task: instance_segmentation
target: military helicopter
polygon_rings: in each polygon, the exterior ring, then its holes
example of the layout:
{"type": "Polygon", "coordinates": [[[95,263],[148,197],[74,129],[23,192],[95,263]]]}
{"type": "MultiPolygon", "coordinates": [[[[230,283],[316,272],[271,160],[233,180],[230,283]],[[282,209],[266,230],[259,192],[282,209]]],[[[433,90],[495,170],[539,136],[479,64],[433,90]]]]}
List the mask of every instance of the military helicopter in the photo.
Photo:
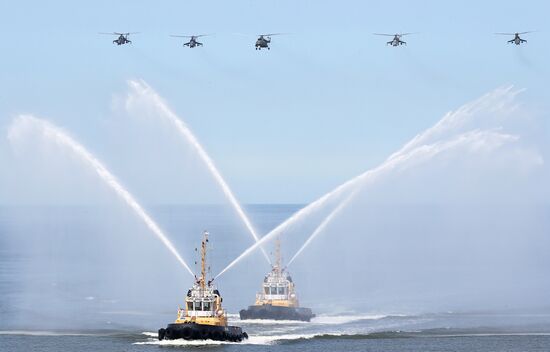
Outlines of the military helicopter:
{"type": "Polygon", "coordinates": [[[387,42],[387,45],[391,45],[395,47],[402,45],[406,45],[407,44],[406,42],[401,40],[401,37],[412,34],[415,34],[413,33],[402,33],[392,34],[376,33],[372,33],[375,35],[384,36],[388,36],[392,37],[393,35],[393,39],[392,40],[387,42]]]}
{"type": "Polygon", "coordinates": [[[260,37],[256,40],[255,47],[256,50],[261,50],[262,48],[266,48],[269,50],[270,50],[269,43],[271,43],[271,36],[277,35],[281,35],[283,33],[274,33],[270,34],[263,34],[258,36],[260,37]]]}
{"type": "Polygon", "coordinates": [[[184,46],[188,46],[189,48],[193,48],[199,46],[203,46],[203,44],[197,41],[197,38],[207,36],[209,35],[205,34],[203,35],[194,35],[190,36],[184,35],[170,35],[171,37],[190,38],[189,42],[183,44],[184,46]]]}
{"type": "Polygon", "coordinates": [[[128,44],[132,44],[132,41],[128,39],[128,36],[131,34],[137,34],[138,32],[121,33],[115,32],[111,32],[113,33],[101,33],[99,34],[112,35],[117,35],[119,36],[117,39],[113,40],[113,44],[115,44],[119,46],[121,45],[128,44]]]}
{"type": "Polygon", "coordinates": [[[528,41],[523,39],[520,36],[520,34],[525,34],[534,32],[532,31],[525,31],[527,32],[511,33],[494,33],[497,35],[512,35],[515,37],[511,40],[507,41],[508,43],[512,43],[516,45],[519,45],[528,41]]]}

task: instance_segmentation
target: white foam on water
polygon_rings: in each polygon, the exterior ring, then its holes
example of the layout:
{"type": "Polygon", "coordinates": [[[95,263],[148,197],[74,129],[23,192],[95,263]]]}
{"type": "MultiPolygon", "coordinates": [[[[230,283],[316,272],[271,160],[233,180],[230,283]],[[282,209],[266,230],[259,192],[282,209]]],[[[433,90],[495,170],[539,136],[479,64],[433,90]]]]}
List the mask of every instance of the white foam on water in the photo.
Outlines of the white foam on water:
{"type": "MultiPolygon", "coordinates": [[[[293,320],[283,320],[261,319],[248,319],[244,320],[238,319],[230,319],[231,322],[243,325],[282,325],[286,326],[299,325],[311,325],[315,324],[330,325],[336,325],[345,324],[356,321],[365,320],[376,320],[388,317],[390,315],[378,314],[369,314],[367,315],[320,315],[312,318],[310,322],[293,320]]],[[[397,316],[396,314],[391,316],[397,316]]]]}
{"type": "Polygon", "coordinates": [[[246,339],[241,342],[217,341],[211,340],[186,340],[182,339],[172,340],[162,340],[162,341],[151,339],[147,341],[135,342],[134,345],[148,345],[171,346],[197,346],[220,345],[270,345],[275,344],[280,341],[307,339],[311,339],[317,336],[331,335],[332,336],[341,336],[345,334],[324,333],[322,334],[292,334],[270,335],[252,335],[247,339],[246,339]]]}
{"type": "Polygon", "coordinates": [[[298,325],[309,324],[309,322],[292,320],[283,320],[261,319],[250,319],[242,320],[238,319],[240,320],[236,320],[233,322],[238,322],[238,324],[247,325],[286,325],[284,326],[293,325],[298,325]]]}
{"type": "Polygon", "coordinates": [[[324,315],[317,316],[311,319],[311,323],[319,324],[334,325],[346,324],[351,322],[365,320],[377,320],[385,318],[390,315],[378,314],[371,314],[369,315],[340,315],[336,316],[324,315]]]}

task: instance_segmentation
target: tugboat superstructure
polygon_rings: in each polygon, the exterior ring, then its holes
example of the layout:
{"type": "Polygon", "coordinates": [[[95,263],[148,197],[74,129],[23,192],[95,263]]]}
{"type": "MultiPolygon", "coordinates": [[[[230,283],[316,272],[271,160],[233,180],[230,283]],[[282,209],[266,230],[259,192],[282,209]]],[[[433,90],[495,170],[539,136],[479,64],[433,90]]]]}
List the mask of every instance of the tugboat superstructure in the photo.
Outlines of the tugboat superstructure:
{"type": "Polygon", "coordinates": [[[178,308],[177,318],[174,323],[168,324],[167,328],[161,328],[158,332],[158,336],[159,340],[168,339],[204,340],[209,339],[213,340],[239,342],[249,337],[240,327],[227,325],[227,315],[222,306],[222,298],[219,291],[213,286],[213,279],[207,281],[207,268],[206,259],[208,240],[208,232],[205,231],[203,239],[201,243],[201,274],[199,278],[195,277],[195,281],[192,288],[187,292],[184,309],[178,308]]]}
{"type": "Polygon", "coordinates": [[[281,262],[280,241],[278,238],[276,242],[275,259],[276,259],[271,271],[265,276],[261,291],[256,296],[255,304],[249,307],[240,311],[240,316],[241,320],[250,319],[298,320],[308,321],[315,316],[309,308],[305,308],[299,307],[299,302],[295,290],[295,286],[289,273],[283,268],[281,262]]]}

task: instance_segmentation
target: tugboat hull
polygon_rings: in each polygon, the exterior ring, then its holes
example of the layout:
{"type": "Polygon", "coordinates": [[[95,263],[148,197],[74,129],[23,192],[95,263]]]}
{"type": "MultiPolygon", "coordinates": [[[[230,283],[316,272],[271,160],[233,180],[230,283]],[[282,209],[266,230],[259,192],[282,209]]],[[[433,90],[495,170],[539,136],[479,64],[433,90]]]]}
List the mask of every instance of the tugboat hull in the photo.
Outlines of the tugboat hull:
{"type": "Polygon", "coordinates": [[[290,320],[305,321],[309,322],[311,318],[315,316],[309,308],[295,307],[288,307],[268,305],[260,305],[256,306],[251,306],[247,309],[244,309],[239,312],[241,320],[252,319],[260,319],[283,320],[290,320]]]}
{"type": "Polygon", "coordinates": [[[177,339],[194,340],[208,340],[239,342],[248,338],[247,333],[242,331],[241,327],[231,326],[218,326],[190,323],[175,323],[171,324],[168,324],[167,328],[161,328],[158,332],[158,340],[173,340],[177,339]]]}

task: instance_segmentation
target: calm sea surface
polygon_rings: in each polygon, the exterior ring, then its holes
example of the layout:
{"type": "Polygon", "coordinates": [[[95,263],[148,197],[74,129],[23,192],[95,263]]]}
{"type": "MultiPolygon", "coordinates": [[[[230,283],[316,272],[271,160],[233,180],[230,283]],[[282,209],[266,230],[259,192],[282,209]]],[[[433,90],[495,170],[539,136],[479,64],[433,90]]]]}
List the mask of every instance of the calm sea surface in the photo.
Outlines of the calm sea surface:
{"type": "MultiPolygon", "coordinates": [[[[235,274],[218,283],[226,302],[231,324],[242,326],[251,338],[242,344],[180,341],[156,341],[156,330],[174,319],[176,307],[191,280],[175,265],[173,260],[132,214],[120,209],[105,210],[86,207],[32,207],[0,208],[0,351],[157,351],[161,349],[176,349],[214,351],[480,351],[550,351],[550,315],[548,311],[464,312],[439,312],[416,314],[372,312],[358,310],[326,311],[312,305],[318,315],[309,323],[265,321],[239,321],[238,309],[252,303],[255,292],[266,268],[260,265],[237,268],[235,274]]],[[[230,210],[209,206],[165,206],[153,208],[151,213],[186,258],[192,258],[195,250],[189,243],[197,244],[202,230],[207,228],[212,234],[212,263],[219,270],[251,243],[230,210]]],[[[267,232],[299,208],[295,205],[255,205],[247,208],[260,233],[267,232]]],[[[308,297],[302,297],[302,303],[308,303],[308,297]]]]}

